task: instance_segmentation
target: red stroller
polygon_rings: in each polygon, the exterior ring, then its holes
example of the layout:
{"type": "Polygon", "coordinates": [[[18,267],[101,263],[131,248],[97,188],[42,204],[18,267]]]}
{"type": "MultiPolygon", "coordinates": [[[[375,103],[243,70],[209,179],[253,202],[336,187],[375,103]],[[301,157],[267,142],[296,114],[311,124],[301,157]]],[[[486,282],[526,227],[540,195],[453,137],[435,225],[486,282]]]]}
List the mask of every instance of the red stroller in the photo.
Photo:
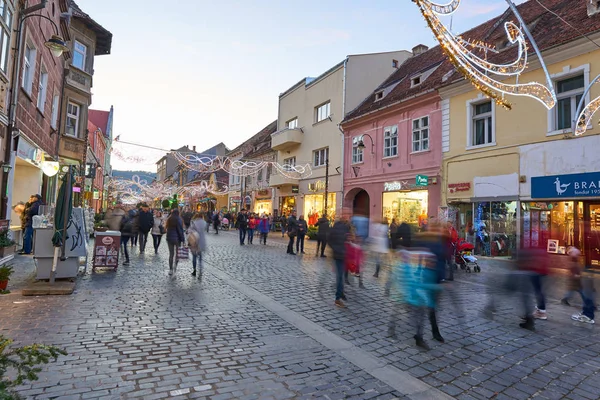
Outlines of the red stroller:
{"type": "Polygon", "coordinates": [[[454,250],[455,263],[462,269],[469,273],[470,273],[472,268],[474,272],[482,272],[477,262],[477,258],[472,255],[474,249],[474,245],[468,242],[463,239],[458,239],[452,243],[454,250]]]}

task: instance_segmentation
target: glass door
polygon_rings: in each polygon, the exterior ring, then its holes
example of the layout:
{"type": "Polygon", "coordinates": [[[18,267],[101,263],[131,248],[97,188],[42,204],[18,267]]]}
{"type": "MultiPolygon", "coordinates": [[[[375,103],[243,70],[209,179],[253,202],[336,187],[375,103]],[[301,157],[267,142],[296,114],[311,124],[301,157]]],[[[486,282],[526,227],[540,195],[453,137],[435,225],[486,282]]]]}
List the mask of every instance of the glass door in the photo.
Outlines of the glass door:
{"type": "Polygon", "coordinates": [[[600,203],[587,203],[585,219],[590,222],[586,224],[585,235],[585,243],[586,265],[600,270],[600,203]]]}

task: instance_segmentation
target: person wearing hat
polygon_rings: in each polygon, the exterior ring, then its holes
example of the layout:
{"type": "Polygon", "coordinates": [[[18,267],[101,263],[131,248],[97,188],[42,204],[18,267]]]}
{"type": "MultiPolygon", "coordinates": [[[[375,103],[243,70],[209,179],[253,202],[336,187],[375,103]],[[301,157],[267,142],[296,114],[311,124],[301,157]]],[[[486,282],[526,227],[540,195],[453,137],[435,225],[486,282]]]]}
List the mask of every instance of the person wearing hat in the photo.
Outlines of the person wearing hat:
{"type": "Polygon", "coordinates": [[[33,195],[31,195],[29,200],[26,204],[22,216],[22,224],[24,232],[23,241],[23,248],[18,254],[31,254],[32,250],[33,242],[33,216],[38,215],[39,211],[39,207],[41,204],[41,197],[38,193],[33,195]]]}

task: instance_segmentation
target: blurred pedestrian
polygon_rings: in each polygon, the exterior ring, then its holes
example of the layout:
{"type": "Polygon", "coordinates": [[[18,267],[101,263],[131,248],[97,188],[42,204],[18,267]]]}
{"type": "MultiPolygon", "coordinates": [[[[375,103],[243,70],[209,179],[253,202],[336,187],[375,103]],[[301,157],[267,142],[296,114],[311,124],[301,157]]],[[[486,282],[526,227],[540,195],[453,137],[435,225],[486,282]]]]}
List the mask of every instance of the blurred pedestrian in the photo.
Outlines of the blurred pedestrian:
{"type": "Polygon", "coordinates": [[[395,218],[392,218],[389,229],[390,233],[390,237],[391,249],[396,250],[398,246],[398,227],[399,229],[397,222],[395,218]]]}
{"type": "Polygon", "coordinates": [[[199,270],[198,276],[201,278],[203,273],[202,254],[206,249],[206,225],[208,225],[204,219],[203,213],[196,213],[192,219],[188,231],[188,243],[192,256],[192,262],[193,270],[191,274],[193,276],[197,276],[197,270],[199,270]]]}
{"type": "Polygon", "coordinates": [[[296,218],[296,212],[294,209],[291,214],[287,221],[287,231],[289,239],[287,250],[287,254],[296,255],[294,252],[294,241],[298,233],[298,222],[296,218]]]}
{"type": "Polygon", "coordinates": [[[110,230],[115,231],[119,231],[121,224],[121,220],[125,217],[126,213],[122,206],[118,205],[113,208],[109,208],[109,209],[105,215],[105,221],[110,230]]]}
{"type": "Polygon", "coordinates": [[[217,234],[219,233],[219,229],[221,222],[221,215],[219,212],[215,211],[212,222],[214,230],[215,230],[215,234],[217,234]]]}
{"type": "Polygon", "coordinates": [[[335,305],[339,307],[346,307],[343,301],[347,301],[344,291],[344,278],[345,266],[346,250],[345,243],[350,232],[349,224],[343,220],[338,220],[329,231],[327,242],[332,249],[335,267],[336,279],[336,286],[335,305]]]}
{"type": "Polygon", "coordinates": [[[320,257],[326,257],[324,253],[327,243],[327,236],[330,228],[330,224],[326,214],[324,213],[322,217],[317,221],[317,247],[316,254],[318,257],[320,249],[320,257]]]}
{"type": "Polygon", "coordinates": [[[191,222],[191,220],[193,216],[194,215],[189,206],[185,206],[181,215],[184,225],[184,229],[186,230],[188,229],[191,222]]]}
{"type": "Polygon", "coordinates": [[[260,242],[264,245],[266,245],[267,239],[268,234],[271,228],[269,219],[264,213],[258,225],[258,229],[260,233],[260,242]]]}
{"type": "Polygon", "coordinates": [[[584,298],[582,285],[581,268],[579,261],[579,258],[581,254],[580,250],[573,246],[570,246],[566,253],[569,257],[569,276],[567,282],[567,291],[561,300],[561,303],[565,305],[570,306],[569,302],[575,293],[578,293],[581,297],[583,302],[584,298]]]}
{"type": "Polygon", "coordinates": [[[239,232],[239,236],[240,244],[241,246],[245,245],[246,236],[247,232],[248,224],[248,218],[246,209],[242,209],[238,215],[235,222],[235,225],[239,232]]]}
{"type": "Polygon", "coordinates": [[[288,217],[284,215],[283,214],[280,218],[281,224],[281,229],[282,237],[284,237],[286,232],[287,232],[287,223],[288,217]]]}
{"type": "Polygon", "coordinates": [[[364,257],[364,253],[361,246],[362,242],[354,233],[350,232],[347,236],[345,247],[346,252],[345,259],[345,283],[349,285],[351,284],[349,280],[349,273],[359,278],[359,288],[364,288],[361,269],[363,264],[364,257]]]}
{"type": "Polygon", "coordinates": [[[173,275],[176,271],[177,263],[177,253],[180,246],[185,242],[185,238],[183,226],[183,222],[178,209],[173,209],[170,215],[166,222],[166,239],[169,251],[169,275],[173,275]]]}
{"type": "Polygon", "coordinates": [[[132,209],[133,213],[133,224],[131,240],[131,245],[132,247],[137,246],[138,242],[139,232],[140,231],[139,226],[139,207],[136,207],[136,209],[132,209]]]}
{"type": "Polygon", "coordinates": [[[129,253],[127,247],[128,242],[132,238],[133,234],[133,229],[135,214],[136,216],[135,210],[129,210],[123,217],[121,220],[120,233],[121,231],[121,244],[123,248],[125,259],[123,263],[124,266],[128,266],[130,263],[129,253]]]}
{"type": "Polygon", "coordinates": [[[359,239],[361,243],[365,243],[369,235],[369,218],[362,213],[355,213],[352,217],[350,222],[354,228],[355,236],[359,239]]]}
{"type": "Polygon", "coordinates": [[[148,238],[148,235],[152,228],[154,224],[154,217],[150,209],[146,203],[144,203],[140,206],[138,221],[139,219],[139,246],[140,254],[144,253],[148,238]]]}
{"type": "Polygon", "coordinates": [[[595,316],[595,298],[594,294],[595,290],[594,285],[594,278],[589,270],[584,270],[582,273],[582,283],[582,295],[583,301],[582,312],[574,314],[571,318],[576,321],[585,323],[594,324],[595,322],[594,318],[595,316]]]}
{"type": "Polygon", "coordinates": [[[308,226],[307,223],[304,218],[304,215],[301,214],[297,222],[298,226],[298,230],[296,242],[296,253],[301,252],[299,253],[305,254],[304,249],[304,243],[306,234],[308,230],[308,226]]]}
{"type": "Polygon", "coordinates": [[[248,227],[247,232],[248,240],[248,244],[253,244],[254,233],[258,225],[258,221],[254,213],[250,213],[248,220],[248,227]]]}
{"type": "Polygon", "coordinates": [[[381,220],[383,221],[373,223],[370,228],[371,248],[375,256],[376,270],[373,276],[378,279],[382,263],[385,261],[385,256],[388,254],[390,241],[389,236],[389,230],[386,220],[381,220]]]}
{"type": "Polygon", "coordinates": [[[151,232],[153,240],[153,246],[156,254],[158,253],[158,249],[160,245],[163,236],[166,232],[165,225],[164,227],[165,221],[163,214],[158,210],[154,210],[153,225],[151,232]]]}
{"type": "Polygon", "coordinates": [[[407,222],[403,221],[397,228],[396,239],[396,246],[402,246],[403,248],[407,248],[412,247],[412,231],[411,227],[407,222]]]}

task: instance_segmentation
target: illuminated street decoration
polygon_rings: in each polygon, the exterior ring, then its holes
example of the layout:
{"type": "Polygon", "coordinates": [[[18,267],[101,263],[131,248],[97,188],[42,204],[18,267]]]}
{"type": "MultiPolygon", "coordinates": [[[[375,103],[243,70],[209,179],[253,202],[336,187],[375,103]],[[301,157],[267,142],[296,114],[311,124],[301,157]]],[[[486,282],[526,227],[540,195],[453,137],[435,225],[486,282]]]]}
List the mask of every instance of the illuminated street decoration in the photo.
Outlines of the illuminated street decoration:
{"type": "Polygon", "coordinates": [[[492,99],[498,104],[508,109],[512,107],[511,103],[504,98],[505,94],[520,96],[526,96],[536,99],[550,109],[556,104],[556,97],[552,81],[536,44],[518,12],[511,0],[506,0],[519,22],[520,27],[511,22],[506,22],[504,26],[509,42],[517,46],[518,55],[514,62],[507,64],[496,64],[489,62],[473,53],[474,49],[482,52],[487,56],[488,51],[497,52],[493,47],[481,42],[470,42],[454,35],[445,27],[437,15],[449,15],[455,12],[460,4],[460,0],[454,0],[445,5],[437,4],[429,0],[413,0],[419,7],[426,21],[440,43],[441,48],[455,68],[480,91],[492,99]],[[535,82],[519,83],[519,76],[527,66],[527,43],[524,35],[526,34],[542,65],[547,81],[546,85],[535,82]],[[500,75],[504,77],[517,79],[515,84],[503,83],[490,75],[500,75]]]}
{"type": "Polygon", "coordinates": [[[580,101],[576,114],[578,117],[575,122],[573,132],[575,136],[580,136],[586,132],[594,114],[600,109],[600,97],[597,97],[584,107],[585,101],[588,94],[591,89],[595,84],[600,82],[600,75],[590,82],[580,101]]]}

